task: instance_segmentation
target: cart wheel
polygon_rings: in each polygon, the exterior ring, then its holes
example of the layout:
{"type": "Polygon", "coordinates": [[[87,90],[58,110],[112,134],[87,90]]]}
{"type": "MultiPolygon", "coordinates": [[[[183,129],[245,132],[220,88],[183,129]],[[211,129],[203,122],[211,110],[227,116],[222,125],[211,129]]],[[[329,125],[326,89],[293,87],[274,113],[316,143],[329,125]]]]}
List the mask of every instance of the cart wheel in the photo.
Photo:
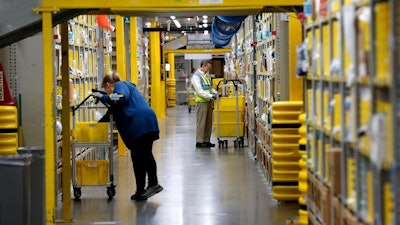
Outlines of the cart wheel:
{"type": "Polygon", "coordinates": [[[234,148],[238,148],[238,141],[236,140],[232,141],[234,142],[234,148]]]}
{"type": "Polygon", "coordinates": [[[110,199],[114,197],[116,193],[115,188],[113,187],[107,187],[107,194],[109,198],[110,199]]]}
{"type": "Polygon", "coordinates": [[[81,188],[74,188],[74,189],[73,193],[76,200],[79,200],[81,196],[81,188]]]}
{"type": "Polygon", "coordinates": [[[228,146],[228,140],[224,140],[225,147],[227,148],[228,146]]]}
{"type": "Polygon", "coordinates": [[[224,145],[225,141],[223,140],[219,140],[218,143],[220,148],[224,148],[224,145]]]}
{"type": "Polygon", "coordinates": [[[191,113],[191,107],[188,107],[188,112],[191,113]]]}

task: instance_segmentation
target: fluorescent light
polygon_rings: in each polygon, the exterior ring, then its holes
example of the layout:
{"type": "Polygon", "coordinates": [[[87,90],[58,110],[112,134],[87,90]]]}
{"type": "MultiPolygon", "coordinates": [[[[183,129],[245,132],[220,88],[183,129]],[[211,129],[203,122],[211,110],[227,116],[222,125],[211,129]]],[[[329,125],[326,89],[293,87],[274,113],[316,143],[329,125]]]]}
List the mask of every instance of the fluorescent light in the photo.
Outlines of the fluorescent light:
{"type": "Polygon", "coordinates": [[[173,19],[173,21],[175,25],[177,28],[181,28],[181,24],[180,23],[177,19],[173,19]]]}
{"type": "Polygon", "coordinates": [[[207,15],[203,15],[203,19],[207,19],[209,17],[207,15]]]}
{"type": "Polygon", "coordinates": [[[209,33],[208,30],[204,30],[204,35],[207,35],[209,33]]]}
{"type": "Polygon", "coordinates": [[[171,19],[174,20],[177,18],[174,16],[170,16],[171,19]]]}
{"type": "Polygon", "coordinates": [[[205,23],[208,23],[207,19],[205,19],[201,22],[205,23]]]}
{"type": "Polygon", "coordinates": [[[205,22],[203,25],[204,28],[207,28],[208,26],[207,22],[206,24],[205,22]]]}

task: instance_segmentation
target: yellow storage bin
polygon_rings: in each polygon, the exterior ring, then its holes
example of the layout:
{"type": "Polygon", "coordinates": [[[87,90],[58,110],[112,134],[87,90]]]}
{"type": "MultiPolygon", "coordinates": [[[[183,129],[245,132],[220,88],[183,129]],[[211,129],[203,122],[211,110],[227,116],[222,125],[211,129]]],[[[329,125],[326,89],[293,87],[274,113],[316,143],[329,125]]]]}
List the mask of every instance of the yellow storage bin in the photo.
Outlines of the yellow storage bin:
{"type": "MultiPolygon", "coordinates": [[[[295,171],[277,171],[273,169],[272,170],[272,181],[275,182],[297,182],[298,180],[297,173],[299,172],[295,171]]],[[[296,187],[298,187],[297,185],[296,187]]]]}
{"type": "MultiPolygon", "coordinates": [[[[236,137],[236,122],[232,122],[234,123],[219,123],[219,136],[224,137],[236,137]]],[[[242,137],[244,132],[244,124],[243,122],[239,122],[238,126],[239,130],[239,137],[242,137]]],[[[213,123],[214,131],[215,134],[218,135],[217,131],[218,128],[216,123],[213,123]]]]}
{"type": "Polygon", "coordinates": [[[189,105],[195,105],[196,103],[195,104],[195,99],[193,97],[189,97],[189,105]]]}
{"type": "Polygon", "coordinates": [[[276,200],[285,201],[294,201],[299,199],[300,194],[298,190],[298,186],[274,186],[273,189],[273,196],[276,200]]]}
{"type": "Polygon", "coordinates": [[[109,162],[106,160],[78,160],[77,162],[76,160],[77,172],[77,185],[106,185],[108,182],[108,176],[109,162]]]}
{"type": "Polygon", "coordinates": [[[0,106],[0,128],[18,128],[18,117],[17,108],[14,106],[0,106]]]}
{"type": "MultiPolygon", "coordinates": [[[[216,90],[216,88],[218,84],[221,80],[224,80],[224,78],[213,78],[212,81],[212,88],[216,90]]],[[[223,85],[223,83],[222,81],[220,85],[223,85]]]]}
{"type": "MultiPolygon", "coordinates": [[[[235,111],[236,109],[236,103],[239,111],[240,110],[244,110],[244,103],[245,97],[243,96],[238,96],[238,103],[237,103],[236,102],[236,97],[223,97],[219,98],[219,111],[235,111]]],[[[217,101],[214,101],[214,110],[217,110],[217,101]]]]}
{"type": "Polygon", "coordinates": [[[308,223],[308,211],[306,210],[301,210],[301,209],[297,212],[299,212],[299,224],[302,225],[307,225],[308,223]]]}
{"type": "Polygon", "coordinates": [[[76,128],[73,134],[74,137],[77,142],[108,142],[108,131],[109,123],[107,122],[79,122],[76,124],[76,128]]]}
{"type": "Polygon", "coordinates": [[[0,155],[4,155],[17,154],[18,142],[18,133],[0,133],[0,155]]]}
{"type": "MultiPolygon", "coordinates": [[[[222,123],[227,123],[232,122],[236,123],[236,111],[220,111],[219,114],[219,122],[222,123]]],[[[244,111],[240,110],[239,112],[238,110],[238,122],[243,122],[244,120],[244,111]]],[[[214,111],[214,121],[217,121],[218,116],[216,111],[214,111]]]]}
{"type": "Polygon", "coordinates": [[[280,102],[275,102],[272,104],[273,110],[286,111],[292,111],[294,110],[301,111],[301,110],[303,106],[303,102],[301,101],[278,101],[280,102]]]}
{"type": "Polygon", "coordinates": [[[272,113],[272,119],[275,120],[290,120],[295,121],[298,123],[300,123],[298,119],[299,115],[303,112],[300,110],[282,111],[273,108],[272,113]]]}
{"type": "Polygon", "coordinates": [[[298,128],[272,128],[272,135],[282,134],[283,135],[298,135],[298,128]]]}
{"type": "Polygon", "coordinates": [[[296,143],[296,148],[298,147],[297,144],[299,140],[302,137],[299,135],[291,134],[287,135],[283,134],[272,134],[272,142],[276,144],[285,143],[286,144],[292,143],[296,143]]]}

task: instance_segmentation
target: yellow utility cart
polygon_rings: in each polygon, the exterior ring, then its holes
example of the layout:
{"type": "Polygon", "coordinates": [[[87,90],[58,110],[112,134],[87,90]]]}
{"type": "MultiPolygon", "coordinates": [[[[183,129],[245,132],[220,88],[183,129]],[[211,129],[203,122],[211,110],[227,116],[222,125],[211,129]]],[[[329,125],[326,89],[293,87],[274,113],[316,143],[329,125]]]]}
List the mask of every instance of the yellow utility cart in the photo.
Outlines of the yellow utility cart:
{"type": "Polygon", "coordinates": [[[235,137],[234,144],[235,148],[244,146],[244,105],[245,103],[243,95],[239,95],[239,86],[241,86],[241,80],[220,80],[216,88],[219,94],[217,96],[214,107],[214,121],[213,126],[218,142],[219,148],[228,147],[228,140],[222,140],[221,137],[235,137]]]}
{"type": "Polygon", "coordinates": [[[73,192],[75,199],[79,199],[81,196],[81,188],[84,186],[106,186],[109,199],[113,198],[116,194],[115,190],[113,170],[113,123],[112,114],[110,114],[110,122],[99,122],[95,121],[85,122],[77,122],[76,115],[77,110],[85,115],[88,115],[88,110],[95,114],[95,111],[102,108],[107,109],[108,105],[102,102],[104,106],[97,106],[98,99],[95,100],[95,104],[93,104],[94,95],[89,95],[78,105],[72,109],[73,121],[73,127],[72,134],[73,138],[72,145],[72,155],[71,159],[72,165],[72,178],[73,192]],[[88,101],[90,99],[93,101],[88,101]]]}

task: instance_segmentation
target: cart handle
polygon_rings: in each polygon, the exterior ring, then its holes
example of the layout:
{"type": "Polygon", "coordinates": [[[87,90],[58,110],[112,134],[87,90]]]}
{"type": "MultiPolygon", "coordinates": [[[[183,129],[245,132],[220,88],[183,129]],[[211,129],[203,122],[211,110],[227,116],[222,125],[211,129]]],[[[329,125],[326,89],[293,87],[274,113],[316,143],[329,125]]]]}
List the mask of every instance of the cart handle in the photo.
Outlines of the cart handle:
{"type": "Polygon", "coordinates": [[[240,80],[236,79],[233,79],[229,80],[220,80],[217,85],[216,89],[218,90],[219,88],[220,83],[223,82],[225,83],[223,84],[227,84],[228,82],[232,82],[232,83],[235,87],[236,90],[238,90],[238,83],[242,84],[242,82],[240,80]]]}
{"type": "MultiPolygon", "coordinates": [[[[89,95],[81,102],[77,105],[72,107],[72,113],[74,114],[76,110],[77,110],[91,97],[95,98],[94,97],[94,96],[95,95],[91,94],[89,95]]],[[[108,104],[102,100],[98,98],[96,98],[95,103],[96,104],[98,104],[99,101],[103,104],[108,108],[110,107],[109,104],[108,104]]],[[[98,93],[106,94],[105,92],[95,89],[92,89],[92,92],[100,92],[98,93]]]]}

